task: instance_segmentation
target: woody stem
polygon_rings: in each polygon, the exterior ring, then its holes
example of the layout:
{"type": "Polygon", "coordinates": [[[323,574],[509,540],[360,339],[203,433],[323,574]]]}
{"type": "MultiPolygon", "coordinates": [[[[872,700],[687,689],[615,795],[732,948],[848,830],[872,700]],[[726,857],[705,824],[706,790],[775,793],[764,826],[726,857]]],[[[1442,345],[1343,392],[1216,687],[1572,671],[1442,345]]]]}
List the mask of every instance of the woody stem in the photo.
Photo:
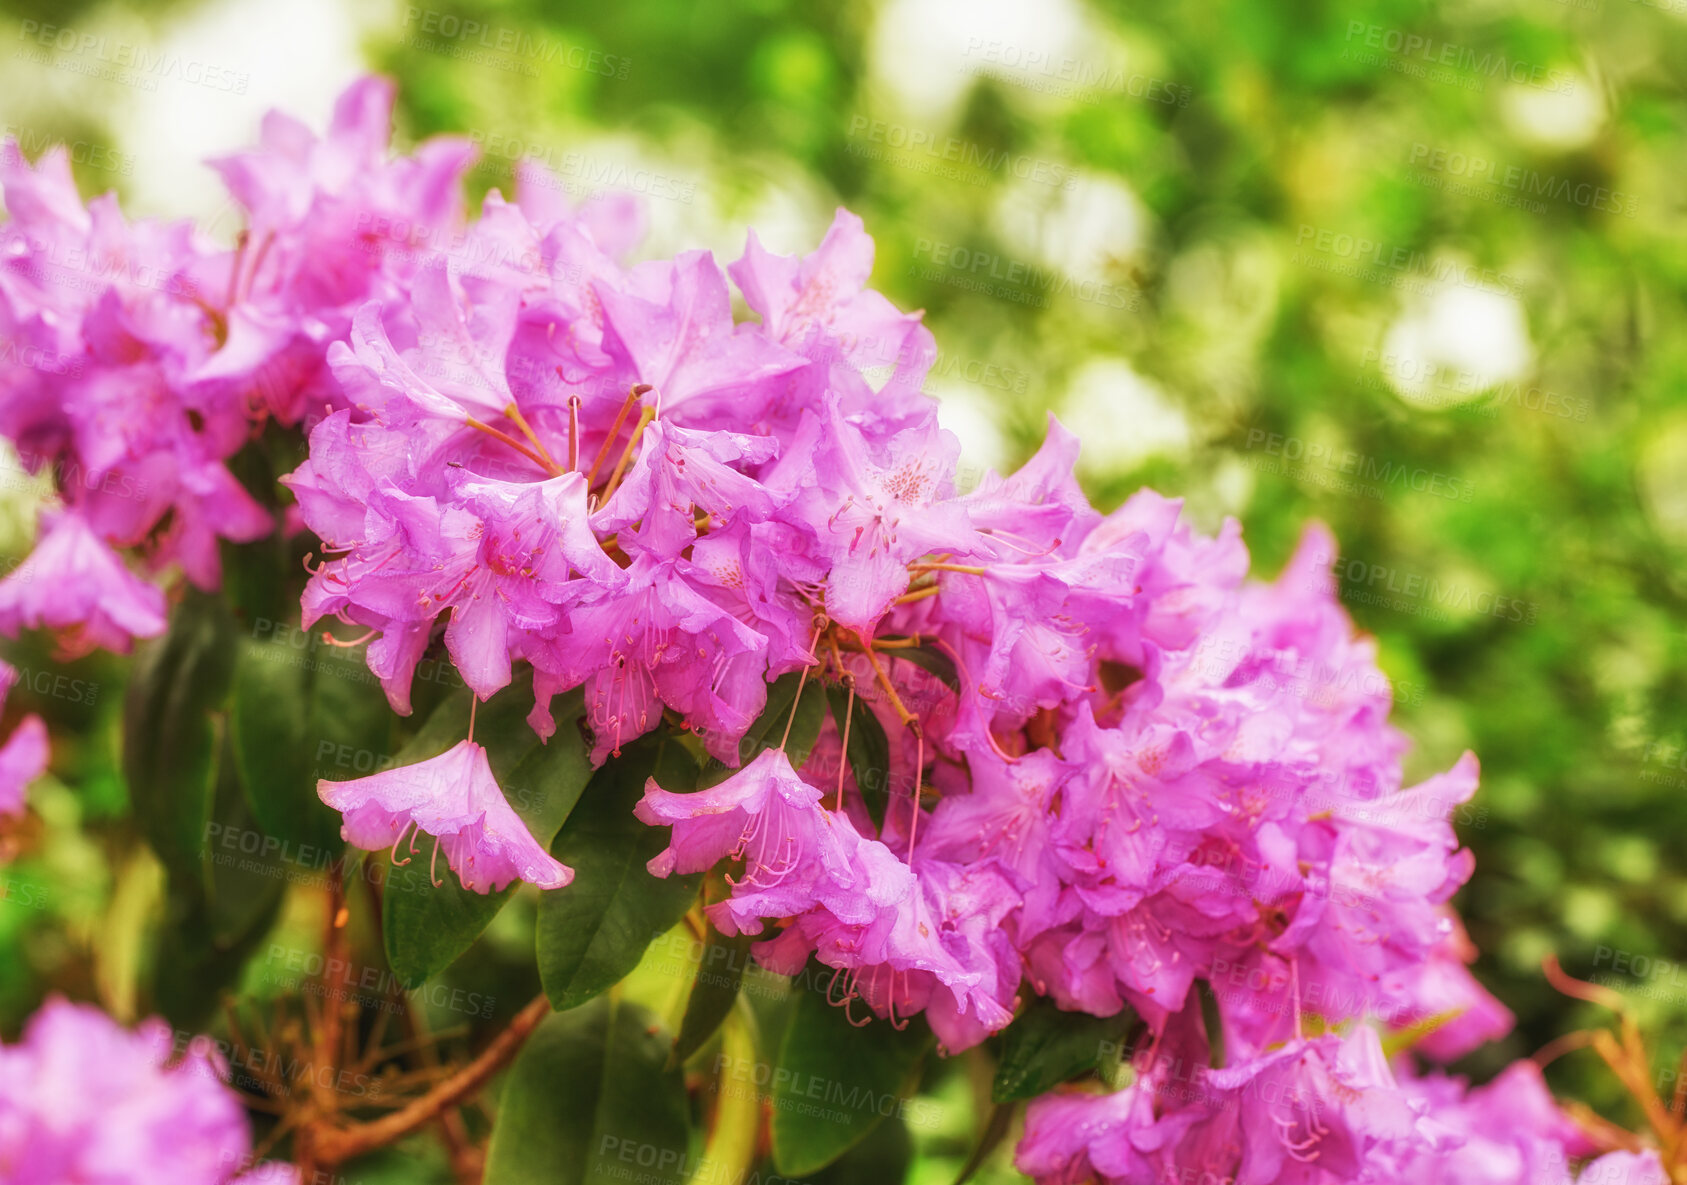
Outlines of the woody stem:
{"type": "Polygon", "coordinates": [[[542,993],[522,1009],[509,1024],[476,1058],[406,1107],[373,1121],[346,1128],[332,1128],[316,1132],[312,1146],[317,1163],[331,1167],[405,1137],[435,1120],[441,1113],[473,1096],[500,1070],[511,1061],[532,1032],[551,1012],[549,1001],[542,993]]]}

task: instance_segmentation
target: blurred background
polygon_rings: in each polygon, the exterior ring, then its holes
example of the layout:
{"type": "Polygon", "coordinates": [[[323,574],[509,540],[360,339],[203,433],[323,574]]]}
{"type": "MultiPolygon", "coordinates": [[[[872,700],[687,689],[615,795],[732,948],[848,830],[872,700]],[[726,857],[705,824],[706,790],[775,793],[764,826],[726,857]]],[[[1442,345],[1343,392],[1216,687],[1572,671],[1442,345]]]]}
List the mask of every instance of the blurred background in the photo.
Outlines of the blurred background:
{"type": "MultiPolygon", "coordinates": [[[[860,214],[879,244],[874,283],[901,306],[924,309],[942,351],[927,385],[965,446],[966,475],[1019,463],[1037,445],[1050,410],[1084,439],[1083,477],[1103,510],[1145,483],[1181,496],[1203,530],[1237,516],[1260,574],[1275,574],[1309,518],[1335,529],[1342,593],[1360,627],[1378,637],[1417,778],[1477,750],[1484,787],[1459,827],[1478,867],[1458,901],[1482,954],[1475,971],[1519,1016],[1515,1034],[1459,1067],[1480,1078],[1598,1015],[1546,986],[1542,958],[1626,991],[1652,1033],[1666,1090],[1687,1026],[1687,515],[1687,0],[1506,0],[1123,4],[1070,0],[886,0],[875,4],[637,0],[608,4],[217,0],[155,3],[0,2],[0,124],[30,155],[69,142],[86,193],[116,189],[132,213],[200,217],[231,238],[239,224],[200,158],[252,141],[263,110],[280,105],[321,128],[337,90],[366,68],[400,80],[399,143],[453,131],[481,142],[472,195],[504,188],[523,156],[548,164],[574,199],[621,188],[648,199],[651,256],[699,245],[736,259],[750,225],[775,252],[812,250],[841,203],[860,214]]],[[[56,735],[55,773],[35,797],[45,834],[0,876],[0,1032],[10,1033],[51,987],[121,1003],[138,869],[108,860],[100,829],[125,809],[115,761],[123,668],[95,658],[67,666],[15,645],[7,655],[26,675],[7,712],[43,711],[56,735]]],[[[952,1181],[975,1127],[964,1090],[937,1073],[925,1089],[956,1104],[911,1134],[915,1182],[952,1181]]],[[[1627,1118],[1593,1057],[1579,1053],[1552,1065],[1554,1087],[1627,1118]]],[[[0,543],[10,557],[27,551],[37,486],[11,471],[0,543]]]]}

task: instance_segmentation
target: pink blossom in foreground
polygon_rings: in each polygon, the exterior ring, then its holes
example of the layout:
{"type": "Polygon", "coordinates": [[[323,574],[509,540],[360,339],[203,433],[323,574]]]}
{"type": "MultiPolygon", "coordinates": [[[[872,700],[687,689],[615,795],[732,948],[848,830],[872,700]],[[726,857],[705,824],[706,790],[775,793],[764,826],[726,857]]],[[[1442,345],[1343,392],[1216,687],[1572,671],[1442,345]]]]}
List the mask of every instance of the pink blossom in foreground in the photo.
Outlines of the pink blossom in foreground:
{"type": "Polygon", "coordinates": [[[95,1008],[51,998],[30,1020],[19,1043],[0,1047],[0,1179],[11,1185],[64,1185],[68,1182],[97,1182],[103,1185],[274,1185],[297,1181],[296,1170],[271,1166],[243,1177],[251,1145],[250,1127],[238,1098],[221,1080],[226,1070],[213,1053],[192,1046],[178,1060],[171,1029],[161,1020],[150,1020],[129,1031],[95,1008]]]}

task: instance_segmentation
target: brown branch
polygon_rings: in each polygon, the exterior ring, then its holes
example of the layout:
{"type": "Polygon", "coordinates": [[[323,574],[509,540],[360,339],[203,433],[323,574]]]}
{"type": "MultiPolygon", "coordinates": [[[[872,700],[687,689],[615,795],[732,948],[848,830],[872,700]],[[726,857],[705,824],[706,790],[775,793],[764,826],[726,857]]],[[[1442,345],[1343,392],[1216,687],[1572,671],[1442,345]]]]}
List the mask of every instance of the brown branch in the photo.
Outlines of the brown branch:
{"type": "Polygon", "coordinates": [[[521,1010],[507,1027],[476,1058],[425,1095],[400,1110],[374,1121],[345,1128],[328,1128],[315,1131],[310,1141],[315,1163],[329,1168],[405,1137],[436,1120],[439,1115],[478,1092],[489,1079],[512,1060],[530,1034],[551,1012],[549,1000],[541,994],[521,1010]]]}

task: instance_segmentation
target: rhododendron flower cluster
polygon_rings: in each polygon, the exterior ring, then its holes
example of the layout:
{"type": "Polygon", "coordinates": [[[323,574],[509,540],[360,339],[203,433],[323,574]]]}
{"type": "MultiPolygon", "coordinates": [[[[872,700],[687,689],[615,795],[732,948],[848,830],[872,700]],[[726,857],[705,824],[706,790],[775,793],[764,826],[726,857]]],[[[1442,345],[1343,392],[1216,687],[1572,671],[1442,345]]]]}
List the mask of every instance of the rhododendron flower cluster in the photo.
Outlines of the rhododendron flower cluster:
{"type": "MultiPolygon", "coordinates": [[[[1053,1095],[1032,1106],[1018,1163],[1040,1181],[1566,1181],[1579,1137],[1524,1068],[1476,1091],[1385,1058],[1378,1033],[1424,1032],[1416,1052],[1445,1062],[1508,1030],[1512,1019],[1466,969],[1475,954],[1448,902],[1472,871],[1450,820],[1478,787],[1475,757],[1406,788],[1389,683],[1336,597],[1333,540],[1314,525],[1275,581],[1253,581],[1237,523],[1202,535],[1173,500],[1146,489],[1104,515],[1074,480],[1078,441],[1051,418],[1044,445],[1018,472],[957,485],[958,443],[921,387],[935,347],[922,323],[867,287],[874,248],[859,219],[842,210],[811,254],[777,255],[754,237],[724,270],[708,251],[627,264],[641,232],[637,208],[609,199],[568,210],[534,174],[465,224],[457,188],[468,150],[448,140],[387,160],[388,88],[370,80],[346,93],[326,140],[272,115],[259,148],[218,165],[251,222],[236,249],[205,245],[190,228],[126,224],[108,198],[83,209],[61,156],[6,167],[7,253],[0,265],[0,327],[64,367],[8,367],[0,379],[0,426],[30,466],[52,466],[60,495],[27,573],[0,582],[0,628],[50,627],[73,649],[125,646],[164,627],[164,596],[119,554],[215,588],[219,541],[248,541],[277,527],[225,465],[265,422],[308,425],[308,456],[288,477],[288,523],[318,540],[302,621],[352,626],[394,712],[410,715],[417,664],[441,644],[479,701],[531,668],[533,731],[550,741],[555,696],[581,688],[595,765],[658,728],[716,759],[721,777],[692,793],[647,786],[637,818],[672,831],[653,876],[731,869],[706,911],[721,933],[751,935],[763,966],[789,975],[818,960],[852,1023],[924,1017],[946,1053],[973,1047],[1008,1026],[1034,995],[1072,1012],[1139,1018],[1151,1057],[1123,1091],[1053,1095]],[[791,742],[803,693],[823,688],[845,702],[807,741],[791,742]],[[796,679],[788,717],[761,728],[773,681],[796,679]],[[868,774],[857,755],[867,732],[884,738],[885,766],[868,774]],[[1203,994],[1222,1028],[1223,1065],[1212,1068],[1203,994]],[[111,266],[97,284],[70,257],[111,266]],[[1528,1124],[1487,1118],[1526,1106],[1528,1124]]],[[[352,845],[412,859],[425,834],[466,888],[487,893],[518,880],[565,893],[573,876],[510,809],[473,734],[433,760],[318,787],[352,845]]]]}
{"type": "Polygon", "coordinates": [[[450,235],[463,218],[459,176],[471,159],[467,142],[438,141],[408,160],[386,161],[392,87],[372,78],[355,85],[340,99],[326,140],[279,112],[266,117],[260,150],[214,163],[251,220],[237,250],[211,244],[188,223],[127,222],[111,194],[81,203],[63,149],[50,150],[33,168],[11,142],[0,155],[0,180],[10,221],[0,226],[0,334],[12,345],[0,381],[0,428],[29,472],[49,472],[62,505],[49,510],[34,556],[0,583],[0,631],[48,627],[72,656],[99,647],[120,651],[165,629],[163,593],[128,569],[116,549],[131,549],[151,571],[175,566],[198,587],[214,591],[220,583],[219,540],[248,541],[267,535],[275,525],[225,464],[269,415],[288,424],[341,398],[323,366],[326,351],[366,300],[399,291],[416,265],[414,243],[450,235]]]}
{"type": "Polygon", "coordinates": [[[250,1127],[238,1096],[223,1083],[228,1071],[214,1050],[195,1041],[181,1052],[170,1027],[155,1018],[129,1031],[96,1009],[53,998],[32,1017],[19,1044],[0,1047],[0,1179],[11,1185],[56,1185],[82,1181],[114,1185],[297,1185],[298,1173],[273,1161],[252,1169],[250,1127]]]}
{"type": "Polygon", "coordinates": [[[1345,1037],[1297,1038],[1242,1066],[1208,1069],[1204,1035],[1186,1028],[1142,1060],[1139,1080],[1111,1096],[1082,1093],[1047,1096],[1032,1103],[1016,1164],[1040,1182],[1062,1185],[1186,1180],[1258,1185],[1268,1182],[1436,1182],[1445,1185],[1493,1185],[1525,1182],[1552,1185],[1666,1185],[1668,1178],[1654,1153],[1614,1152],[1590,1159],[1593,1143],[1554,1103],[1533,1062],[1519,1062],[1481,1089],[1441,1075],[1421,1079],[1388,1066],[1373,1029],[1360,1027],[1345,1037]]]}

